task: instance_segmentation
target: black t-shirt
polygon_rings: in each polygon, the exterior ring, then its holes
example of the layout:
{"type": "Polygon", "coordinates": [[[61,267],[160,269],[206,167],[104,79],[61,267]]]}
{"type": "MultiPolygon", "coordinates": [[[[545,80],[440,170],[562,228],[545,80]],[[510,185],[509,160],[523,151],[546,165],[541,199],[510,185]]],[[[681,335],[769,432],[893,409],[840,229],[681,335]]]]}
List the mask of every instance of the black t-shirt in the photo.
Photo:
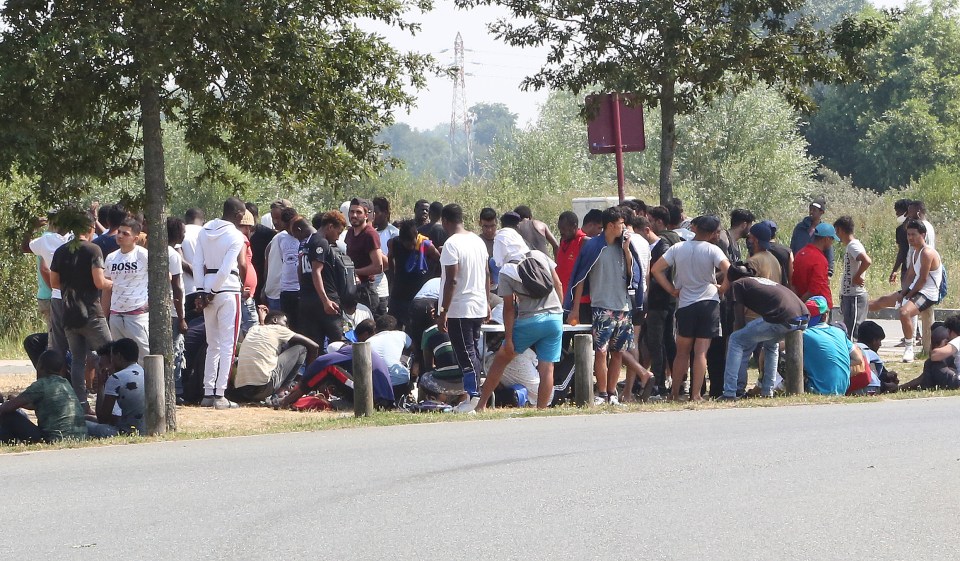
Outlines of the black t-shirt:
{"type": "Polygon", "coordinates": [[[419,233],[429,238],[438,248],[443,245],[449,236],[443,228],[439,221],[436,223],[428,223],[423,225],[418,228],[418,233],[419,233]]]}
{"type": "MultiPolygon", "coordinates": [[[[676,304],[676,299],[662,288],[656,280],[651,277],[651,280],[646,302],[648,310],[664,310],[676,304]]],[[[651,268],[673,244],[671,240],[662,236],[660,240],[651,250],[650,264],[651,268]]],[[[671,275],[671,269],[667,268],[667,275],[668,279],[671,275]]]]}
{"type": "Polygon", "coordinates": [[[781,284],[788,287],[790,284],[789,271],[790,264],[791,250],[787,246],[771,241],[768,251],[777,259],[781,269],[781,284]]]}
{"type": "Polygon", "coordinates": [[[99,246],[87,241],[81,241],[79,245],[74,242],[67,243],[59,247],[53,255],[50,270],[59,274],[65,309],[75,307],[83,307],[88,318],[103,317],[103,313],[100,305],[100,295],[99,290],[94,283],[92,269],[97,268],[104,269],[103,255],[99,246]]]}
{"type": "Polygon", "coordinates": [[[312,280],[313,263],[322,263],[321,277],[323,281],[325,293],[329,299],[339,303],[340,299],[337,290],[333,274],[334,260],[334,254],[329,243],[320,232],[312,234],[300,247],[299,260],[299,268],[300,294],[301,298],[308,297],[319,298],[312,280]]]}
{"type": "Polygon", "coordinates": [[[747,277],[735,281],[731,286],[734,301],[742,304],[762,317],[766,322],[776,324],[787,324],[799,317],[809,315],[807,308],[797,295],[789,289],[777,283],[761,277],[747,277]]]}
{"type": "Polygon", "coordinates": [[[906,260],[909,250],[909,245],[907,237],[906,225],[906,221],[896,227],[895,238],[898,249],[897,259],[901,261],[900,273],[902,274],[906,272],[907,266],[906,260]]]}
{"type": "Polygon", "coordinates": [[[92,243],[98,246],[101,250],[102,256],[107,256],[111,253],[119,249],[119,245],[116,239],[116,234],[102,234],[95,239],[92,243]]]}
{"type": "MultiPolygon", "coordinates": [[[[277,235],[276,231],[262,224],[258,224],[255,229],[250,238],[250,245],[252,253],[252,263],[257,273],[257,278],[265,281],[264,270],[266,249],[270,242],[277,235]]],[[[264,281],[258,284],[258,293],[264,283],[264,281]]]]}

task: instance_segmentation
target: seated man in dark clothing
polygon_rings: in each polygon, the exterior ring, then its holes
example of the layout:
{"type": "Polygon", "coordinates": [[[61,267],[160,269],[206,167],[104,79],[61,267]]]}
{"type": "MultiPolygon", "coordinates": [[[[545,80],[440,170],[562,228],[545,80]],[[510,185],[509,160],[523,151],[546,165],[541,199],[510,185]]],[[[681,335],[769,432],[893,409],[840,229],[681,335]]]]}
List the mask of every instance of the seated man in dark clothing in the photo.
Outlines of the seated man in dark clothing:
{"type": "Polygon", "coordinates": [[[463,387],[463,372],[458,362],[448,334],[439,330],[435,323],[424,331],[421,339],[420,346],[423,357],[423,367],[424,371],[418,379],[418,384],[421,399],[426,398],[439,401],[453,405],[459,403],[465,394],[463,387]]]}
{"type": "Polygon", "coordinates": [[[0,404],[0,442],[6,443],[21,442],[52,442],[67,438],[82,440],[88,435],[83,411],[70,382],[66,377],[65,362],[57,352],[49,350],[43,353],[38,360],[38,379],[20,394],[0,404]],[[18,409],[34,409],[37,419],[37,425],[33,424],[26,415],[18,409]]]}
{"type": "MultiPolygon", "coordinates": [[[[320,356],[308,365],[297,387],[284,397],[279,403],[280,408],[289,407],[303,396],[315,391],[329,390],[332,394],[353,402],[352,357],[352,346],[333,342],[328,348],[327,354],[320,356]]],[[[373,391],[375,405],[382,407],[392,407],[394,400],[393,388],[390,383],[389,369],[384,361],[375,353],[371,353],[373,376],[373,391]]]]}
{"type": "MultiPolygon", "coordinates": [[[[924,363],[921,375],[913,380],[900,386],[900,390],[928,390],[943,389],[947,390],[960,389],[960,378],[952,357],[945,360],[935,361],[928,359],[924,363]]],[[[942,326],[933,330],[931,336],[932,348],[936,349],[947,344],[951,338],[950,330],[942,326]]]]}
{"type": "Polygon", "coordinates": [[[37,369],[38,365],[38,360],[40,356],[48,347],[49,336],[47,332],[41,332],[32,334],[26,337],[23,342],[23,347],[34,368],[37,369]]]}

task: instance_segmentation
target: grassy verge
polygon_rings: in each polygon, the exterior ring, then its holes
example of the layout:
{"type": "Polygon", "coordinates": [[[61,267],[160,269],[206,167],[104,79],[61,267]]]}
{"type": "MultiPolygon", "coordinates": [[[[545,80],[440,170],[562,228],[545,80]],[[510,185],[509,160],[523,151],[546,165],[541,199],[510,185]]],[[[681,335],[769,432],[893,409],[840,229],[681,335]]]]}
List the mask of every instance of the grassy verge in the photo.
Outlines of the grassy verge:
{"type": "Polygon", "coordinates": [[[50,444],[0,446],[0,454],[154,442],[177,441],[280,433],[447,422],[479,421],[575,415],[589,415],[663,412],[812,405],[854,404],[906,399],[960,396],[960,391],[933,391],[929,392],[904,392],[871,397],[855,397],[804,395],[765,399],[746,399],[733,403],[708,401],[703,403],[669,402],[598,407],[582,409],[566,405],[542,411],[531,409],[500,409],[485,412],[479,415],[460,415],[435,413],[419,414],[400,412],[380,412],[368,418],[355,418],[351,413],[302,413],[256,408],[243,408],[238,411],[216,411],[191,407],[178,409],[179,430],[175,433],[152,437],[136,436],[120,437],[104,440],[66,441],[50,444]]]}
{"type": "Polygon", "coordinates": [[[28,358],[23,348],[23,340],[29,335],[35,332],[28,329],[23,329],[22,332],[8,332],[0,336],[0,360],[27,360],[28,358]]]}

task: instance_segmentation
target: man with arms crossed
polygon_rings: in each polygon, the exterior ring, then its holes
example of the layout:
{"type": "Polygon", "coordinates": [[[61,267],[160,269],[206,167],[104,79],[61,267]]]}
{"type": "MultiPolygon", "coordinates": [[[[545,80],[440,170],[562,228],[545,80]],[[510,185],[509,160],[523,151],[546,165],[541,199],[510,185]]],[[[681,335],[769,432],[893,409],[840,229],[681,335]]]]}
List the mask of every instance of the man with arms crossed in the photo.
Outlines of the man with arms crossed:
{"type": "Polygon", "coordinates": [[[239,335],[240,317],[241,279],[245,277],[246,267],[244,238],[236,226],[242,219],[246,210],[244,202],[234,196],[224,201],[222,217],[208,222],[198,234],[193,263],[197,289],[207,303],[203,310],[208,347],[204,371],[204,396],[200,406],[221,409],[237,408],[237,404],[224,397],[239,335]]]}
{"type": "Polygon", "coordinates": [[[672,371],[671,399],[678,400],[682,381],[690,366],[690,352],[694,353],[691,383],[691,400],[700,402],[706,367],[706,354],[712,338],[717,337],[720,331],[720,318],[719,303],[720,297],[728,288],[727,270],[730,264],[720,248],[712,243],[718,236],[720,221],[716,216],[700,216],[692,221],[695,235],[693,239],[673,246],[653,266],[651,273],[660,285],[669,293],[678,298],[678,307],[676,312],[677,334],[677,352],[672,371]],[[671,282],[665,272],[668,267],[674,267],[675,282],[671,282]],[[722,275],[722,285],[716,284],[717,269],[722,275]]]}

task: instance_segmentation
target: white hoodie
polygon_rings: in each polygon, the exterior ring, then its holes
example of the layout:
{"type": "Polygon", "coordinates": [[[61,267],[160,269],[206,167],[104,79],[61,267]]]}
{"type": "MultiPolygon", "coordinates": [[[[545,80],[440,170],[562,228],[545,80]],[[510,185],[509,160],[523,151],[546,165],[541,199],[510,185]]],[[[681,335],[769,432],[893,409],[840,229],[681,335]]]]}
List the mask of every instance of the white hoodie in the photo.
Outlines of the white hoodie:
{"type": "Polygon", "coordinates": [[[218,218],[204,225],[198,236],[192,263],[194,268],[198,291],[211,293],[222,292],[240,292],[242,288],[238,265],[238,255],[244,248],[244,236],[233,223],[218,218]],[[204,274],[200,283],[201,272],[207,270],[217,271],[204,274]]]}

